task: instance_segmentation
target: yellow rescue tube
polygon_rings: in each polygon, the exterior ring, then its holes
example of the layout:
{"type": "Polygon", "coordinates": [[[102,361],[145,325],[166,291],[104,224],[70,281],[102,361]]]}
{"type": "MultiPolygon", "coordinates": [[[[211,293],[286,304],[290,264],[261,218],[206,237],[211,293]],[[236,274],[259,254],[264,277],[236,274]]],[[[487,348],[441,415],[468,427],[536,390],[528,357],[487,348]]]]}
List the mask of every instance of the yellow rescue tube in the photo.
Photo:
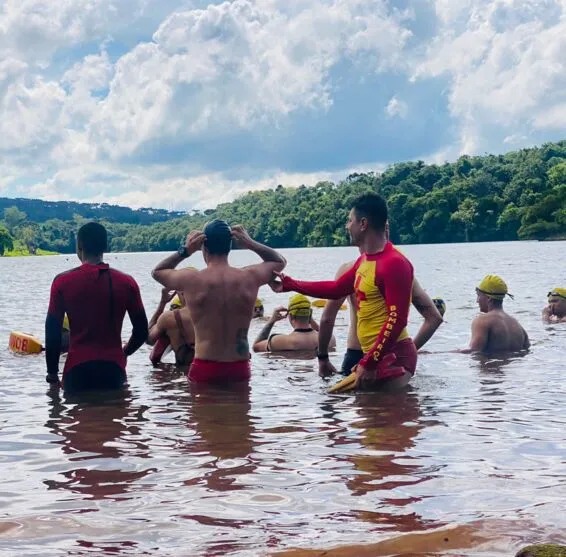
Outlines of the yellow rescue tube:
{"type": "Polygon", "coordinates": [[[10,335],[9,340],[9,349],[13,352],[21,354],[37,354],[43,352],[43,347],[40,340],[29,334],[17,331],[13,331],[10,335]]]}
{"type": "MultiPolygon", "coordinates": [[[[327,300],[319,299],[312,301],[312,306],[314,307],[321,308],[325,307],[327,303],[327,300]]],[[[342,304],[340,308],[340,310],[344,310],[348,307],[344,304],[342,304]]]]}
{"type": "Polygon", "coordinates": [[[357,373],[353,372],[352,373],[328,389],[328,393],[345,392],[354,389],[355,386],[356,374],[357,373]]]}

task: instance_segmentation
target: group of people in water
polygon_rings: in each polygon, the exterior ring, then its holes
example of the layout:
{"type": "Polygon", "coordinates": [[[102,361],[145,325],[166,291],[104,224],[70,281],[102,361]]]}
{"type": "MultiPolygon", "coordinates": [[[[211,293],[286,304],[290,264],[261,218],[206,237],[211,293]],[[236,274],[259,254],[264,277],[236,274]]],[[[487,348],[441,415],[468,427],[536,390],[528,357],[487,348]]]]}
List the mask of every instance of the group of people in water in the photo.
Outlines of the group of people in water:
{"type": "MultiPolygon", "coordinates": [[[[46,327],[47,382],[59,384],[59,358],[65,347],[62,333],[64,318],[68,315],[69,345],[61,382],[66,391],[119,388],[126,384],[126,359],[147,342],[152,348],[150,359],[157,366],[168,346],[174,350],[176,365],[186,371],[190,382],[237,382],[251,379],[248,333],[253,317],[263,317],[264,307],[258,296],[259,288],[268,284],[275,293],[295,292],[286,306],[277,307],[251,346],[255,352],[276,351],[315,350],[321,376],[337,373],[328,354],[337,345],[332,333],[336,317],[346,298],[350,308],[350,326],[346,351],[340,372],[351,377],[351,387],[378,389],[405,387],[416,371],[417,353],[441,325],[446,304],[440,299],[432,300],[416,280],[412,264],[389,240],[387,202],[378,194],[364,194],[353,201],[346,226],[352,244],[358,247],[361,256],[340,266],[333,281],[299,281],[283,273],[287,260],[277,251],[252,239],[241,225],[231,226],[219,219],[206,224],[202,231],[192,231],[177,251],[160,262],[152,271],[152,277],[162,285],[161,300],[149,324],[136,280],[102,262],[107,246],[107,232],[102,225],[92,222],[81,227],[77,236],[77,253],[82,265],[56,276],[52,284],[46,327]],[[263,262],[242,268],[232,267],[227,260],[232,247],[252,250],[263,262]],[[424,319],[413,340],[406,331],[411,303],[424,319]],[[320,324],[314,320],[309,295],[327,300],[320,324]],[[200,271],[193,267],[176,268],[200,250],[207,266],[200,271]],[[121,339],[122,323],[127,312],[132,323],[132,335],[124,346],[121,339]],[[288,334],[272,334],[274,324],[288,318],[293,331],[288,334]]],[[[503,298],[510,295],[503,279],[488,274],[476,288],[480,315],[473,320],[470,346],[461,352],[497,353],[529,349],[529,337],[518,321],[503,310],[503,298]]],[[[542,317],[548,322],[566,322],[566,289],[556,288],[550,292],[542,317]]]]}

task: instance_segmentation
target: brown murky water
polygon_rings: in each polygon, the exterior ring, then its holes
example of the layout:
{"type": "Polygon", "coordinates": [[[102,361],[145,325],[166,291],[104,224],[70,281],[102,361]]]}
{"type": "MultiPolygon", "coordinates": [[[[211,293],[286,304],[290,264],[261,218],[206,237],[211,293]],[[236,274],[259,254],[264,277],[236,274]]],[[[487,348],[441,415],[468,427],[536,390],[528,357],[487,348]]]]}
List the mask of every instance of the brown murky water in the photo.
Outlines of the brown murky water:
{"type": "MultiPolygon", "coordinates": [[[[25,330],[41,336],[52,276],[76,264],[74,257],[0,259],[0,465],[0,555],[268,555],[458,555],[509,556],[524,544],[540,541],[566,542],[566,380],[566,326],[545,326],[539,318],[548,289],[566,282],[565,243],[514,243],[404,247],[427,291],[448,301],[447,319],[420,358],[416,377],[408,391],[397,394],[326,395],[326,383],[313,372],[315,360],[254,354],[251,386],[235,391],[189,387],[183,377],[172,372],[152,372],[146,346],[129,360],[129,390],[106,400],[95,398],[78,400],[50,393],[44,380],[44,357],[14,357],[7,349],[9,330],[25,330]],[[516,297],[505,306],[522,321],[533,341],[532,351],[525,357],[490,361],[444,351],[467,344],[470,321],[476,312],[474,286],[488,272],[502,273],[516,297]]],[[[330,278],[340,263],[355,257],[353,248],[286,250],[290,274],[302,278],[330,278]]],[[[109,255],[108,262],[138,278],[149,315],[158,301],[159,289],[148,273],[161,254],[109,255]]],[[[336,363],[340,362],[348,325],[347,311],[338,319],[336,363]]],[[[268,311],[287,299],[262,290],[268,311]]],[[[254,256],[238,252],[232,257],[235,264],[249,263],[254,256]]],[[[420,320],[414,311],[410,331],[416,331],[420,320]]],[[[262,324],[255,322],[249,337],[254,337],[262,324]]]]}

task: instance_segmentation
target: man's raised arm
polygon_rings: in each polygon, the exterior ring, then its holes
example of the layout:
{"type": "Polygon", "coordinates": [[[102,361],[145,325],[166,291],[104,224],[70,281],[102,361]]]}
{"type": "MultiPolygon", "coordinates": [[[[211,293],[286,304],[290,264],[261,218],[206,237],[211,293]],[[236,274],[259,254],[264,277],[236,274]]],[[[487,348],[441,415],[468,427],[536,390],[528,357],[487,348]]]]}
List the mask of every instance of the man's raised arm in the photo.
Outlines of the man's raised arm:
{"type": "Polygon", "coordinates": [[[184,285],[182,276],[188,272],[194,272],[188,269],[184,269],[180,271],[175,271],[175,269],[182,261],[201,249],[206,237],[204,233],[199,231],[193,231],[188,234],[186,241],[184,253],[177,252],[169,256],[160,262],[153,270],[151,274],[153,279],[171,290],[184,290],[184,285]]]}
{"type": "Polygon", "coordinates": [[[265,284],[271,279],[273,274],[281,271],[285,268],[287,261],[280,253],[273,249],[252,239],[243,226],[239,225],[231,226],[232,236],[233,240],[237,247],[248,249],[254,252],[263,260],[263,264],[249,266],[248,268],[258,275],[260,285],[265,284]]]}

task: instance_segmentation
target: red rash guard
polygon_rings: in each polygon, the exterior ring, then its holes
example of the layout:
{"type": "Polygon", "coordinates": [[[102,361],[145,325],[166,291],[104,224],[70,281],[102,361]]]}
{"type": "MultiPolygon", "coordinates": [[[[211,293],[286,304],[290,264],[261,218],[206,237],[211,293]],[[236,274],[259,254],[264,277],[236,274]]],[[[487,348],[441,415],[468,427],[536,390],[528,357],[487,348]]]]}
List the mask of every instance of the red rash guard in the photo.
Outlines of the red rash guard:
{"type": "Polygon", "coordinates": [[[84,264],[59,275],[52,282],[50,301],[46,323],[46,356],[48,373],[57,373],[58,369],[60,348],[58,344],[63,317],[66,312],[70,323],[70,346],[64,369],[64,375],[72,368],[85,362],[94,361],[114,362],[124,371],[126,366],[126,352],[132,353],[147,339],[147,321],[138,285],[132,277],[115,269],[110,269],[107,264],[84,264]],[[131,344],[126,351],[122,348],[121,333],[124,316],[127,311],[134,326],[131,344]]]}
{"type": "Polygon", "coordinates": [[[411,296],[414,274],[412,265],[389,241],[382,251],[376,254],[364,254],[358,258],[353,267],[335,281],[321,281],[317,282],[297,281],[287,276],[283,278],[283,291],[294,291],[319,298],[338,299],[349,295],[355,292],[357,303],[358,325],[358,336],[365,355],[359,363],[366,369],[375,370],[384,356],[389,353],[397,342],[408,337],[406,328],[411,301],[411,296]]]}

